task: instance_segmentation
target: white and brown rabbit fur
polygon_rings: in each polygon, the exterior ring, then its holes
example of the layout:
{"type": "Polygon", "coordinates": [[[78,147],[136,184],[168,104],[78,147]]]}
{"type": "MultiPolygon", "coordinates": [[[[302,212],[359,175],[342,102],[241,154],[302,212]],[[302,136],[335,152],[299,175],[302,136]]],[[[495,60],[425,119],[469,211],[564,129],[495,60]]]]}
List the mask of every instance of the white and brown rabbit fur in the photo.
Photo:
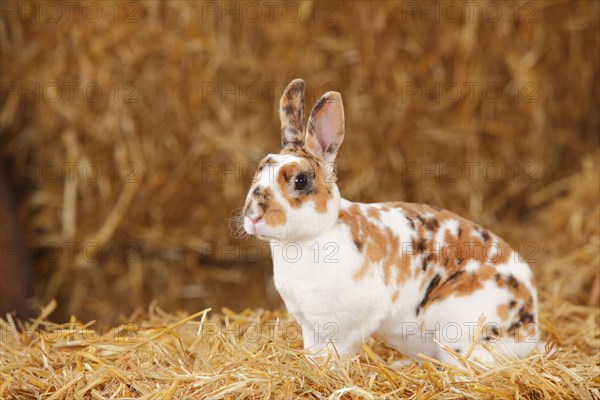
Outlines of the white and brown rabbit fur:
{"type": "MultiPolygon", "coordinates": [[[[315,103],[304,130],[304,82],[298,78],[289,84],[280,101],[282,148],[279,154],[269,154],[260,162],[243,210],[244,228],[248,233],[269,241],[274,265],[274,282],[289,312],[301,326],[305,349],[317,352],[336,351],[340,354],[355,355],[363,342],[374,334],[399,351],[413,357],[421,353],[455,365],[457,359],[443,349],[442,344],[463,355],[469,349],[480,315],[485,315],[485,326],[479,340],[492,344],[505,354],[524,357],[536,348],[539,340],[537,296],[532,273],[527,263],[501,239],[485,228],[445,210],[426,205],[400,202],[367,204],[357,203],[341,198],[335,179],[335,158],[344,138],[344,113],[341,95],[336,92],[327,92],[315,103]]],[[[491,360],[490,352],[478,345],[471,355],[483,361],[491,360]]]]}

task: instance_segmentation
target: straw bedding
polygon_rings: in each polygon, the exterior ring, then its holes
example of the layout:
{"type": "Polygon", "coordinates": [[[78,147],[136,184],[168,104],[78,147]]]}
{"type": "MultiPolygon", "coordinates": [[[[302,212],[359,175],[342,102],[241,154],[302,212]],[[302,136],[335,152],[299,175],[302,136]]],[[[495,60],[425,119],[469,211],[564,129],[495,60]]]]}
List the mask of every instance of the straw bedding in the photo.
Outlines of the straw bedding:
{"type": "Polygon", "coordinates": [[[474,13],[472,20],[449,21],[443,14],[412,14],[417,2],[335,3],[297,2],[302,17],[256,21],[239,11],[240,20],[224,16],[219,3],[185,2],[102,3],[76,2],[73,16],[50,23],[47,15],[3,7],[1,45],[2,97],[0,141],[3,171],[15,187],[28,250],[33,259],[36,318],[22,323],[8,314],[0,324],[1,398],[434,398],[600,398],[600,277],[599,136],[600,2],[497,3],[503,17],[491,22],[491,14],[474,13]],[[435,361],[390,368],[401,356],[371,337],[357,358],[333,368],[314,367],[303,355],[296,325],[284,311],[270,283],[269,253],[264,245],[233,235],[226,221],[242,204],[254,162],[278,147],[277,99],[284,85],[296,76],[306,79],[308,104],[326,90],[338,89],[344,97],[347,136],[338,160],[339,187],[346,198],[359,201],[399,200],[425,202],[449,209],[491,228],[528,256],[540,290],[541,324],[551,354],[486,366],[467,364],[461,369],[437,368],[435,361]],[[92,11],[90,4],[101,7],[103,18],[82,18],[81,9],[92,11]],[[102,97],[80,90],[89,84],[102,90],[102,97]],[[101,250],[97,257],[81,251],[91,243],[101,250]],[[78,163],[74,179],[69,179],[67,163],[78,163]],[[97,180],[87,165],[92,163],[103,172],[97,180]],[[464,93],[453,101],[457,83],[464,93]],[[78,84],[70,99],[68,86],[78,84]],[[474,83],[473,98],[465,91],[474,83]],[[63,94],[56,99],[55,82],[63,94]],[[455,180],[456,165],[463,175],[455,180]]]}

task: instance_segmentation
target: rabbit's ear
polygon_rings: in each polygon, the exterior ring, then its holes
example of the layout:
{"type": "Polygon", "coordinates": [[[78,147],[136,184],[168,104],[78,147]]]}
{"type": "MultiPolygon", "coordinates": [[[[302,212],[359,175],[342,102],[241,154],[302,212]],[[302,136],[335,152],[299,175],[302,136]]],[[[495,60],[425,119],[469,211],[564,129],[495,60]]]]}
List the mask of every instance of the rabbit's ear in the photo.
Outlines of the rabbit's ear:
{"type": "Polygon", "coordinates": [[[339,148],[344,138],[344,112],[341,94],[337,92],[328,92],[319,99],[312,110],[308,121],[305,147],[314,155],[330,163],[334,162],[339,148]]]}
{"type": "Polygon", "coordinates": [[[305,84],[302,79],[295,79],[288,85],[283,94],[280,101],[280,114],[282,138],[282,148],[300,146],[304,145],[304,100],[305,84]]]}

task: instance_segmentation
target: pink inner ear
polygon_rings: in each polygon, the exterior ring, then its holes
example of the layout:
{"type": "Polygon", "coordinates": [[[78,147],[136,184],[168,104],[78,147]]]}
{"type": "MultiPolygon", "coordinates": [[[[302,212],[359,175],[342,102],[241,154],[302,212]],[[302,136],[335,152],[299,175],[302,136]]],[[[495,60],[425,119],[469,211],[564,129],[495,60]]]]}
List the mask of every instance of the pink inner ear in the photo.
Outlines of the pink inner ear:
{"type": "Polygon", "coordinates": [[[335,109],[335,105],[331,104],[326,104],[320,114],[315,119],[315,132],[324,155],[327,154],[328,150],[332,143],[337,141],[342,122],[339,113],[335,109]]]}

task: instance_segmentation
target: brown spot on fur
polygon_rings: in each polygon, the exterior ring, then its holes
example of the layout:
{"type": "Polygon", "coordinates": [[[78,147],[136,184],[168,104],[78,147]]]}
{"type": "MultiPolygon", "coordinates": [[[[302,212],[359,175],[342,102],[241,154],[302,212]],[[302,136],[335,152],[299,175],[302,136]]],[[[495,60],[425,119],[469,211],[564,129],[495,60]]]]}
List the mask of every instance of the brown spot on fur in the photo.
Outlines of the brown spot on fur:
{"type": "Polygon", "coordinates": [[[511,273],[506,280],[508,285],[509,285],[514,288],[518,288],[519,287],[519,283],[516,279],[511,273]]]}
{"type": "Polygon", "coordinates": [[[378,223],[379,210],[376,212],[369,210],[376,207],[368,206],[365,214],[358,205],[354,204],[349,209],[340,211],[339,222],[347,225],[350,229],[350,233],[354,242],[359,250],[365,249],[365,260],[354,276],[354,280],[361,280],[365,275],[369,267],[374,264],[381,262],[383,269],[385,283],[389,284],[392,272],[392,268],[396,267],[398,270],[398,280],[403,281],[409,277],[410,272],[407,264],[403,262],[400,250],[400,242],[389,227],[382,226],[378,223]],[[362,244],[360,247],[358,243],[362,244]]]}
{"type": "MultiPolygon", "coordinates": [[[[435,250],[434,236],[426,235],[427,231],[436,232],[443,223],[452,220],[458,221],[459,225],[456,235],[446,228],[444,235],[441,254],[438,253],[435,261],[441,264],[445,264],[446,258],[450,258],[461,268],[466,261],[474,260],[481,264],[490,264],[494,265],[503,264],[509,260],[512,250],[505,242],[491,235],[488,231],[453,213],[429,205],[400,202],[384,203],[388,207],[400,208],[409,222],[414,220],[411,227],[417,230],[418,238],[426,238],[427,242],[424,247],[428,250],[435,250]],[[488,253],[491,247],[495,247],[497,254],[493,257],[488,257],[488,253]],[[474,236],[473,231],[478,233],[474,236]]],[[[417,242],[417,251],[422,251],[423,245],[417,242]]]]}
{"type": "Polygon", "coordinates": [[[422,301],[420,307],[424,308],[435,301],[442,300],[452,295],[461,296],[468,295],[474,292],[474,291],[483,287],[482,282],[476,273],[464,273],[459,275],[450,281],[446,281],[442,284],[431,291],[430,295],[422,301]]]}
{"type": "Polygon", "coordinates": [[[492,275],[495,273],[496,269],[488,264],[482,265],[479,271],[479,274],[483,280],[487,280],[491,279],[492,275]]]}
{"type": "Polygon", "coordinates": [[[361,252],[362,252],[363,246],[363,242],[359,240],[355,239],[353,239],[353,241],[356,246],[358,251],[361,252]]]}
{"type": "Polygon", "coordinates": [[[429,254],[424,257],[422,257],[422,271],[426,271],[429,260],[430,262],[434,257],[434,255],[433,254],[429,254]]]}
{"type": "Polygon", "coordinates": [[[419,307],[421,309],[425,308],[434,301],[442,300],[452,295],[459,296],[465,296],[470,294],[479,289],[483,288],[483,283],[494,275],[495,269],[488,265],[483,265],[476,273],[470,273],[463,270],[457,270],[452,274],[442,283],[431,290],[428,296],[424,298],[419,307]]]}
{"type": "Polygon", "coordinates": [[[521,307],[518,312],[518,319],[511,324],[508,329],[508,333],[515,335],[515,339],[518,341],[525,339],[518,336],[524,336],[530,332],[531,332],[531,325],[534,325],[535,317],[532,312],[533,312],[533,302],[531,296],[521,307]]]}
{"type": "Polygon", "coordinates": [[[353,279],[357,281],[359,281],[363,279],[369,269],[369,263],[368,259],[365,259],[362,264],[358,271],[354,274],[353,279]]]}
{"type": "MultiPolygon", "coordinates": [[[[283,165],[280,169],[277,179],[278,184],[283,196],[288,202],[292,208],[299,208],[308,201],[313,200],[318,213],[325,213],[327,210],[327,204],[332,197],[332,193],[331,189],[332,183],[327,181],[326,177],[326,173],[318,162],[313,158],[302,158],[301,160],[283,165]],[[293,190],[293,177],[301,172],[305,172],[311,176],[310,190],[292,194],[293,190]]],[[[289,151],[282,151],[283,154],[289,151]]]]}
{"type": "Polygon", "coordinates": [[[424,296],[422,300],[418,306],[416,310],[416,315],[419,315],[420,310],[429,302],[429,298],[431,294],[438,286],[441,279],[441,276],[437,273],[432,280],[429,283],[424,296]]]}
{"type": "Polygon", "coordinates": [[[433,219],[426,220],[425,224],[425,228],[428,230],[433,231],[437,230],[438,227],[439,229],[439,223],[436,218],[431,218],[433,219]]]}
{"type": "Polygon", "coordinates": [[[274,207],[269,208],[264,214],[264,218],[266,223],[272,226],[282,225],[286,223],[287,219],[285,211],[281,208],[274,208],[281,205],[273,200],[274,207]]]}
{"type": "Polygon", "coordinates": [[[511,294],[516,301],[527,301],[531,298],[531,294],[529,290],[523,283],[516,280],[514,276],[510,275],[506,277],[500,274],[495,274],[494,278],[498,287],[508,289],[511,294]]]}
{"type": "Polygon", "coordinates": [[[272,226],[275,226],[285,224],[287,220],[287,217],[284,209],[280,203],[273,198],[273,191],[269,188],[263,188],[257,196],[259,200],[258,203],[263,212],[263,217],[266,223],[272,226]]]}
{"type": "Polygon", "coordinates": [[[265,166],[269,165],[273,165],[277,164],[277,160],[276,162],[272,157],[269,156],[259,162],[258,167],[259,169],[264,167],[265,166]]]}
{"type": "Polygon", "coordinates": [[[257,204],[261,209],[263,213],[266,211],[270,204],[271,200],[273,196],[271,189],[257,186],[253,192],[253,197],[255,197],[257,204]]]}
{"type": "MultiPolygon", "coordinates": [[[[434,270],[435,269],[431,268],[427,271],[426,275],[421,281],[419,288],[419,290],[424,290],[426,284],[428,284],[432,278],[434,274],[434,270]]],[[[415,270],[415,277],[419,276],[418,275],[418,270],[415,270]]]]}
{"type": "MultiPolygon", "coordinates": [[[[354,242],[359,247],[357,243],[363,243],[363,239],[361,235],[361,216],[357,212],[358,206],[353,205],[348,211],[342,210],[339,212],[338,221],[347,225],[350,229],[351,234],[354,242]]],[[[359,249],[360,252],[363,249],[359,249]]]]}
{"type": "Polygon", "coordinates": [[[267,224],[274,226],[285,224],[287,218],[285,210],[281,204],[274,199],[272,190],[267,187],[256,186],[251,194],[252,198],[247,201],[243,213],[245,214],[249,208],[252,199],[255,201],[261,212],[260,216],[262,216],[267,224]]]}
{"type": "Polygon", "coordinates": [[[396,267],[398,270],[398,274],[397,281],[399,285],[404,282],[409,278],[410,274],[409,266],[403,258],[400,249],[400,241],[397,236],[394,235],[391,229],[387,226],[386,231],[388,239],[387,256],[384,262],[384,283],[388,285],[392,267],[396,267]]]}
{"type": "Polygon", "coordinates": [[[447,282],[457,279],[459,276],[467,272],[463,270],[458,270],[455,272],[447,278],[447,282]]]}
{"type": "Polygon", "coordinates": [[[369,244],[367,247],[367,257],[371,260],[375,262],[380,261],[385,255],[384,240],[374,240],[369,242],[369,244]]]}
{"type": "Polygon", "coordinates": [[[509,309],[507,305],[502,304],[497,307],[497,312],[502,321],[507,321],[509,317],[509,309]]]}
{"type": "Polygon", "coordinates": [[[532,292],[523,283],[516,280],[513,275],[505,276],[495,273],[494,278],[498,287],[507,289],[511,294],[514,299],[509,302],[507,309],[512,310],[518,305],[520,305],[518,312],[513,316],[518,318],[512,322],[508,328],[508,333],[514,335],[516,341],[521,341],[525,338],[520,336],[526,335],[529,324],[535,323],[533,296],[532,292]]]}
{"type": "Polygon", "coordinates": [[[265,167],[265,166],[274,165],[278,163],[271,157],[269,156],[260,161],[258,164],[257,169],[254,176],[252,181],[254,185],[258,180],[260,175],[265,167]]]}
{"type": "Polygon", "coordinates": [[[381,216],[380,211],[378,208],[374,207],[369,207],[367,211],[367,215],[368,217],[376,219],[376,220],[381,221],[381,216]]]}

